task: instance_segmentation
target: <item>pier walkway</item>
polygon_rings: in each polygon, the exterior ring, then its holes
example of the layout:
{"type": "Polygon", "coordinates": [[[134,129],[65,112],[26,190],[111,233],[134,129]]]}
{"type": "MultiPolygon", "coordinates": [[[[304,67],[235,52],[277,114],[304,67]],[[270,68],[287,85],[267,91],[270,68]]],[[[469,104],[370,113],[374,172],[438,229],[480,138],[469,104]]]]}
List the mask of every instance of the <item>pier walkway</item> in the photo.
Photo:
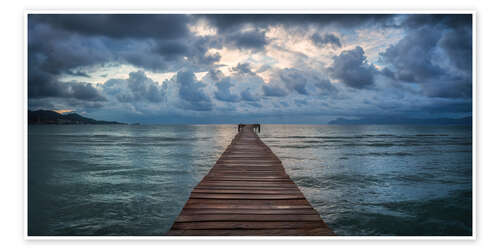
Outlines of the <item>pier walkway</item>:
{"type": "Polygon", "coordinates": [[[193,190],[183,209],[167,235],[180,236],[311,236],[315,235],[330,236],[334,235],[307,200],[295,184],[286,173],[279,158],[265,145],[255,133],[254,129],[260,130],[260,125],[239,125],[239,132],[210,171],[193,190]]]}

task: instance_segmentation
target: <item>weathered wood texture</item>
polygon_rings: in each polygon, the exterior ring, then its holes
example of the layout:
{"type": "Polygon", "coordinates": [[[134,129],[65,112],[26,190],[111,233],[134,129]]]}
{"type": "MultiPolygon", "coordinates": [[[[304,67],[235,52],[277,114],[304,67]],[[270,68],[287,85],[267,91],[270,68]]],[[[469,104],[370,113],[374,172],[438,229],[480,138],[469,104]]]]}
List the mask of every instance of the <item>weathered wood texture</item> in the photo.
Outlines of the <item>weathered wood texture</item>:
{"type": "Polygon", "coordinates": [[[285,172],[280,160],[260,139],[254,132],[254,125],[241,126],[238,133],[211,170],[193,190],[189,199],[167,235],[184,236],[330,236],[334,235],[305,198],[303,194],[285,172]]]}

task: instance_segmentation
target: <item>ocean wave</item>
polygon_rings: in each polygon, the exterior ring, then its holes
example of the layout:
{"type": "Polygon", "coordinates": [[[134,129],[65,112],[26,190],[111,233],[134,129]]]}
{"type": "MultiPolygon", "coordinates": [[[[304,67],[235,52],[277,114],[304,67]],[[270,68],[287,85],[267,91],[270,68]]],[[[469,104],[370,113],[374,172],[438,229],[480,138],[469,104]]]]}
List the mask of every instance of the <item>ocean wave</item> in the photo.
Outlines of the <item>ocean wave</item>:
{"type": "Polygon", "coordinates": [[[421,137],[440,137],[449,136],[446,134],[417,134],[414,136],[421,137]]]}
{"type": "Polygon", "coordinates": [[[339,146],[352,147],[362,146],[373,147],[388,147],[399,146],[398,144],[390,143],[344,143],[339,145],[339,146]]]}
{"type": "Polygon", "coordinates": [[[333,189],[339,187],[337,186],[350,185],[353,183],[357,183],[358,187],[365,187],[376,184],[381,180],[375,176],[370,175],[350,174],[336,174],[332,175],[328,175],[316,177],[306,176],[290,176],[300,187],[314,188],[319,189],[333,189]]]}
{"type": "Polygon", "coordinates": [[[411,156],[414,154],[407,152],[369,152],[367,153],[346,153],[343,155],[352,156],[411,156]]]}

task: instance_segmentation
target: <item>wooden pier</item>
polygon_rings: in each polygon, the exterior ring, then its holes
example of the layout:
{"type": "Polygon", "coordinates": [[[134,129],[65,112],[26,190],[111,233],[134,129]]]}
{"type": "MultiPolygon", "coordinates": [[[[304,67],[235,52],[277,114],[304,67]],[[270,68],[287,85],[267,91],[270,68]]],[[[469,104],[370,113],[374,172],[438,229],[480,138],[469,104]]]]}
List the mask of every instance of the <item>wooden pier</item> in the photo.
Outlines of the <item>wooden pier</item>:
{"type": "Polygon", "coordinates": [[[168,233],[173,236],[330,236],[334,235],[307,200],[295,184],[286,173],[279,158],[262,142],[255,132],[257,128],[260,132],[260,125],[256,124],[246,125],[239,124],[238,133],[211,170],[193,190],[183,209],[168,233]]]}

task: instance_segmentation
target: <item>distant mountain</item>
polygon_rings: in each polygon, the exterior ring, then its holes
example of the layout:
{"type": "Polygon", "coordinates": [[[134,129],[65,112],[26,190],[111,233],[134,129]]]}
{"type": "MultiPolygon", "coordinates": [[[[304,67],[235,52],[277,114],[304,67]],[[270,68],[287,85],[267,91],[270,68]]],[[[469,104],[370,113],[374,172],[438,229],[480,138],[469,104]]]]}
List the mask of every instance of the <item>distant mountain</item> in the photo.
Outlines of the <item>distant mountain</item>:
{"type": "Polygon", "coordinates": [[[56,112],[47,110],[42,110],[32,111],[28,110],[28,124],[126,124],[122,123],[113,121],[103,121],[95,120],[90,118],[84,117],[76,113],[60,114],[56,112]]]}
{"type": "Polygon", "coordinates": [[[467,125],[472,126],[473,121],[472,117],[456,118],[458,119],[448,118],[425,119],[421,119],[399,118],[393,117],[391,118],[382,118],[360,119],[349,119],[339,118],[335,120],[328,122],[328,124],[345,125],[359,125],[378,124],[382,125],[383,124],[404,124],[427,125],[467,125]]]}

